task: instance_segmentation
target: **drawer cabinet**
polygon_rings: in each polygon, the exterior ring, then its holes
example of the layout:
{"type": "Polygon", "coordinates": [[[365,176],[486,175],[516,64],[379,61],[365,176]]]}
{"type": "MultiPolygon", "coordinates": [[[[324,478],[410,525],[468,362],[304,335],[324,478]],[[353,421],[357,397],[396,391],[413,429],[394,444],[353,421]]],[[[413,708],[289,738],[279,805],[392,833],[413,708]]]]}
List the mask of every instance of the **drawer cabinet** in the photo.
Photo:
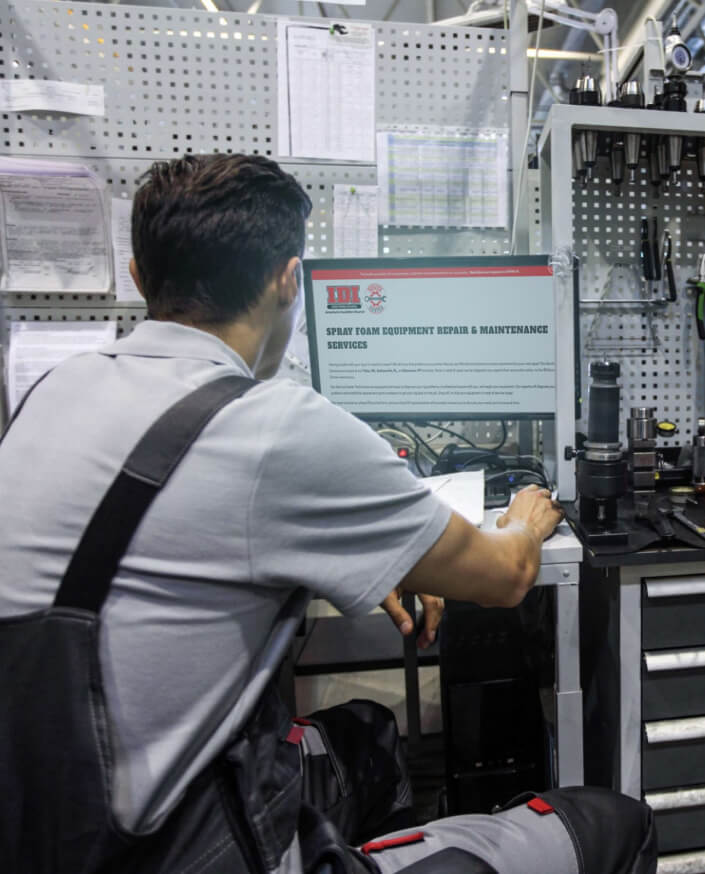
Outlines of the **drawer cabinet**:
{"type": "Polygon", "coordinates": [[[705,668],[696,669],[686,668],[653,672],[644,667],[642,678],[642,719],[647,720],[662,720],[674,717],[694,717],[705,714],[705,668]]]}
{"type": "Polygon", "coordinates": [[[702,847],[705,836],[705,805],[693,808],[679,808],[655,812],[658,840],[659,854],[664,855],[675,852],[698,849],[702,847]]]}
{"type": "Polygon", "coordinates": [[[705,720],[682,720],[674,719],[656,723],[646,723],[642,743],[642,789],[646,792],[675,786],[684,787],[705,785],[705,720]],[[703,734],[689,737],[689,723],[703,723],[694,730],[703,734]],[[660,734],[655,729],[663,728],[660,734]]]}
{"type": "MultiPolygon", "coordinates": [[[[677,595],[644,597],[642,607],[642,642],[645,650],[674,649],[702,646],[705,639],[705,586],[703,592],[693,595],[677,595]]],[[[666,587],[662,585],[655,589],[651,584],[651,590],[660,593],[666,591],[666,587]]],[[[685,588],[685,583],[680,586],[673,586],[676,590],[685,588]]]]}
{"type": "Polygon", "coordinates": [[[582,567],[580,592],[581,672],[584,705],[585,782],[614,788],[632,797],[644,798],[652,805],[658,835],[659,859],[657,874],[705,874],[705,549],[674,549],[623,558],[623,563],[606,556],[599,566],[589,557],[582,567]]]}
{"type": "Polygon", "coordinates": [[[646,578],[641,589],[641,712],[642,732],[641,755],[641,792],[654,809],[660,856],[659,872],[668,871],[705,872],[705,575],[646,578]],[[684,867],[682,855],[702,853],[702,865],[694,860],[684,867]]]}

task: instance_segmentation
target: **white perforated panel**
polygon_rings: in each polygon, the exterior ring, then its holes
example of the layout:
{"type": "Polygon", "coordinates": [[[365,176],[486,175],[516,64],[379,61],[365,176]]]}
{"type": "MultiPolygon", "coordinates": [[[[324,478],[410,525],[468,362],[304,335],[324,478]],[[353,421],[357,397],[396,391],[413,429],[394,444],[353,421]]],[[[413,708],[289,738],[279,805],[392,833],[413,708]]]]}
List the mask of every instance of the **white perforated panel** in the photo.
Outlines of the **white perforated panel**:
{"type": "MultiPolygon", "coordinates": [[[[674,420],[679,428],[677,443],[689,443],[697,416],[702,413],[703,342],[699,340],[693,317],[694,299],[685,281],[696,272],[698,252],[705,251],[705,202],[703,190],[691,162],[684,162],[680,185],[663,185],[657,198],[642,166],[635,184],[622,186],[621,195],[616,195],[605,163],[598,162],[598,176],[585,187],[573,184],[574,246],[580,261],[581,333],[583,398],[587,397],[589,362],[599,359],[615,359],[621,364],[621,438],[626,444],[625,423],[631,406],[655,406],[658,418],[674,420]],[[678,296],[678,301],[664,306],[617,303],[616,299],[637,299],[645,293],[641,278],[640,251],[641,218],[658,219],[658,240],[667,229],[673,237],[673,260],[678,296]],[[584,301],[601,300],[599,304],[584,301]]],[[[585,431],[588,422],[584,418],[577,426],[585,431]]]]}
{"type": "MultiPolygon", "coordinates": [[[[110,195],[132,197],[139,178],[154,159],[168,159],[185,153],[236,152],[260,153],[276,158],[277,19],[273,16],[32,0],[0,1],[0,77],[51,79],[104,85],[106,102],[104,119],[35,112],[3,114],[0,153],[84,162],[108,182],[110,195]]],[[[501,30],[458,29],[376,22],[377,125],[415,123],[500,128],[509,126],[507,37],[501,30]]],[[[318,257],[333,256],[333,187],[335,183],[376,184],[375,164],[315,163],[286,159],[282,163],[303,183],[314,205],[307,229],[307,255],[318,257]]],[[[5,294],[1,336],[5,342],[10,320],[117,319],[120,335],[145,316],[141,306],[117,304],[111,295],[5,294]]],[[[502,230],[380,228],[380,255],[501,254],[509,252],[508,232],[502,230]]],[[[472,423],[472,439],[491,443],[497,440],[496,426],[472,423]]]]}
{"type": "MultiPolygon", "coordinates": [[[[171,156],[193,151],[252,151],[273,155],[277,138],[276,95],[276,17],[93,4],[3,0],[1,4],[2,66],[5,78],[50,78],[106,85],[106,114],[105,119],[57,117],[28,113],[3,118],[4,150],[21,153],[142,157],[171,156]]],[[[504,31],[375,23],[377,38],[377,123],[415,123],[507,127],[508,69],[504,31]]]]}

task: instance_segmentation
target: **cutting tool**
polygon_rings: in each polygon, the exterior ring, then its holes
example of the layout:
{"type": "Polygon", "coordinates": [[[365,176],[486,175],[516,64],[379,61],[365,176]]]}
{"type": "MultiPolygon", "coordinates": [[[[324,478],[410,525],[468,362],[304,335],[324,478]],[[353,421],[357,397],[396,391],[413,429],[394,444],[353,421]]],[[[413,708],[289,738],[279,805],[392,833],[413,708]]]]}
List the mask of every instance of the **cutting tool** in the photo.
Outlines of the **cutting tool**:
{"type": "Polygon", "coordinates": [[[687,284],[694,289],[695,295],[695,318],[699,338],[705,341],[705,253],[699,256],[697,277],[688,280],[687,284]]]}
{"type": "Polygon", "coordinates": [[[672,238],[670,232],[666,230],[663,235],[662,250],[663,277],[668,293],[668,297],[662,298],[671,302],[677,301],[677,292],[672,261],[672,238]]]}

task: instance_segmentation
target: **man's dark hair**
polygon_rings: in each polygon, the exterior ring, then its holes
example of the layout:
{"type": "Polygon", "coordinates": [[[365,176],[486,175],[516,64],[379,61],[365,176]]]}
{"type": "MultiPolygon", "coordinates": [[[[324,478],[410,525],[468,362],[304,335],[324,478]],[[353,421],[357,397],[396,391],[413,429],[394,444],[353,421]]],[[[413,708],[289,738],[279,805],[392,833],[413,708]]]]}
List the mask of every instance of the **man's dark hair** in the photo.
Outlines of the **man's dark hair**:
{"type": "Polygon", "coordinates": [[[132,240],[134,256],[150,316],[157,319],[186,318],[196,323],[222,323],[232,320],[255,305],[270,278],[292,257],[304,255],[305,223],[311,209],[311,200],[292,175],[284,172],[275,162],[261,156],[231,155],[191,156],[152,165],[134,199],[132,218],[132,240]]]}

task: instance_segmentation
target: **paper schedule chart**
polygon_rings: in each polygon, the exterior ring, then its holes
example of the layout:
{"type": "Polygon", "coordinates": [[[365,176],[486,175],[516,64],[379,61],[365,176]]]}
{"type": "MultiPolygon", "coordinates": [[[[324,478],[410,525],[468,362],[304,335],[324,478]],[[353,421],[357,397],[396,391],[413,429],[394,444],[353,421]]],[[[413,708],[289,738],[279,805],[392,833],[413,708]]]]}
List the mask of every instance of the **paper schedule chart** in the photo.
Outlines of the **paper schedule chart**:
{"type": "Polygon", "coordinates": [[[380,203],[380,223],[395,226],[450,227],[506,227],[508,222],[508,136],[506,130],[457,128],[440,126],[418,126],[408,125],[377,132],[378,171],[380,190],[383,194],[380,203]]]}
{"type": "Polygon", "coordinates": [[[375,146],[375,74],[374,29],[369,25],[347,23],[343,25],[308,25],[283,19],[278,22],[278,155],[283,156],[373,162],[375,146]]]}

